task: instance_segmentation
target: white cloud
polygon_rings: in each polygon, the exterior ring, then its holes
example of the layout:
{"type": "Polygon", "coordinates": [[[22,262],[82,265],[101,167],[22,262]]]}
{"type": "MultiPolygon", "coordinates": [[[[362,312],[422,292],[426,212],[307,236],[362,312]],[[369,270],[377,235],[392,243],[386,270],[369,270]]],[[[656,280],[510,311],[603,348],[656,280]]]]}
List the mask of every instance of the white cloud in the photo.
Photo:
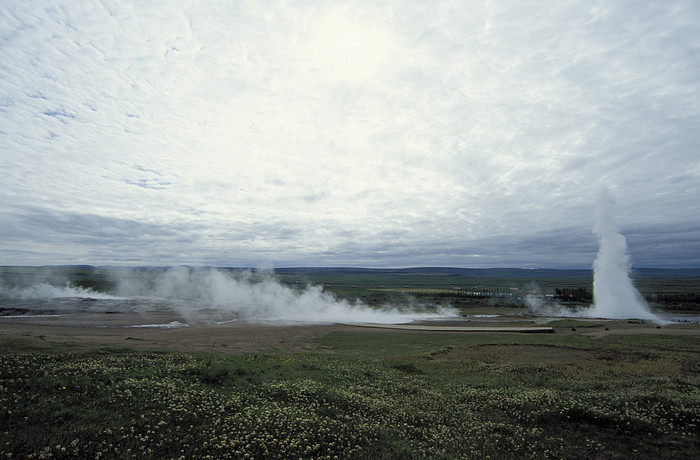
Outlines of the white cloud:
{"type": "MultiPolygon", "coordinates": [[[[658,236],[661,222],[686,225],[700,214],[698,123],[700,116],[699,8],[688,0],[669,5],[620,2],[533,3],[517,6],[476,1],[433,4],[414,2],[291,2],[272,7],[255,2],[137,3],[10,2],[0,17],[0,177],[0,212],[13,222],[0,249],[7,263],[47,263],[127,261],[149,263],[247,263],[362,265],[556,265],[555,259],[584,267],[592,262],[591,249],[561,255],[569,242],[591,241],[592,197],[600,182],[608,183],[618,198],[621,224],[658,236]],[[133,232],[79,231],[65,221],[134,222],[133,232]],[[554,249],[520,242],[537,241],[543,234],[563,240],[554,249]],[[43,221],[29,218],[28,210],[47,216],[43,221]],[[50,233],[54,245],[37,236],[50,233]]],[[[679,251],[649,234],[642,249],[648,265],[679,257],[694,266],[700,263],[692,251],[679,251]]],[[[699,242],[684,234],[684,248],[699,242]]]]}

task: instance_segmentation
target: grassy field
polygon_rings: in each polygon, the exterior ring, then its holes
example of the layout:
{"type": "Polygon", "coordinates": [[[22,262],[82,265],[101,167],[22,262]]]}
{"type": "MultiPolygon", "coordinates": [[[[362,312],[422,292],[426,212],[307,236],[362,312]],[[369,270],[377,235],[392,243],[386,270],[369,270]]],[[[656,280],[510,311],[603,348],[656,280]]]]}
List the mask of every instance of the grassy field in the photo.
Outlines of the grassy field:
{"type": "MultiPolygon", "coordinates": [[[[562,318],[551,323],[554,334],[441,333],[336,327],[302,334],[298,328],[255,330],[244,337],[245,328],[233,325],[162,331],[103,329],[35,328],[10,324],[0,336],[0,458],[406,458],[700,458],[700,338],[693,324],[658,329],[638,321],[598,322],[562,318]],[[266,346],[245,345],[248,338],[266,346]]],[[[427,296],[418,300],[432,301],[457,287],[485,289],[492,293],[541,291],[591,287],[590,271],[460,270],[429,269],[427,273],[414,270],[280,270],[278,278],[291,287],[318,284],[342,298],[359,298],[371,305],[403,301],[424,291],[427,296]]],[[[642,292],[678,309],[698,311],[699,272],[649,271],[639,272],[635,282],[642,292]]],[[[70,267],[55,270],[0,268],[5,283],[46,280],[110,292],[115,282],[109,269],[70,267]]],[[[516,303],[500,304],[487,297],[459,304],[464,314],[513,312],[516,303]]]]}
{"type": "Polygon", "coordinates": [[[623,334],[594,339],[562,334],[466,334],[368,330],[356,329],[330,332],[311,339],[315,351],[244,354],[148,352],[119,348],[98,348],[83,352],[31,352],[0,355],[0,456],[7,458],[400,458],[697,458],[700,449],[700,340],[697,335],[623,334]]]}

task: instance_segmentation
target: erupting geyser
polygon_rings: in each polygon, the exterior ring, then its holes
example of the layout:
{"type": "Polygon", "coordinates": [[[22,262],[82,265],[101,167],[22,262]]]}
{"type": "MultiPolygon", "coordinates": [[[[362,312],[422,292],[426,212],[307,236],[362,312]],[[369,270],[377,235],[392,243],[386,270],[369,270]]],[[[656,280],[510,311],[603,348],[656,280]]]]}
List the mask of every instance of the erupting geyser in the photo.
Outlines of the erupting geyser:
{"type": "Polygon", "coordinates": [[[634,286],[629,274],[631,266],[625,237],[618,231],[614,214],[614,202],[608,189],[604,187],[600,191],[597,204],[596,215],[596,221],[593,231],[598,238],[599,248],[594,264],[593,301],[592,308],[588,310],[587,316],[620,319],[633,318],[646,319],[661,322],[660,318],[651,312],[646,301],[634,286]]]}

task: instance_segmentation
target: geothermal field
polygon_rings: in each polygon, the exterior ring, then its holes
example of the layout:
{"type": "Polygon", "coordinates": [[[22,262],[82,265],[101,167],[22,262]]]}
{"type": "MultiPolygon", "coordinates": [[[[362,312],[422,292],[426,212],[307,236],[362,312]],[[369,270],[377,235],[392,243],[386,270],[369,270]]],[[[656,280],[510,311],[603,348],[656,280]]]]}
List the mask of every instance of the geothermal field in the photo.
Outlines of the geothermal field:
{"type": "Polygon", "coordinates": [[[634,270],[617,263],[616,290],[600,281],[600,276],[610,276],[604,251],[591,270],[441,269],[281,269],[276,272],[214,268],[3,267],[0,271],[0,386],[0,454],[6,457],[57,457],[314,458],[481,458],[485,456],[529,458],[579,458],[625,456],[691,458],[699,451],[700,335],[697,270],[634,270]]]}
{"type": "Polygon", "coordinates": [[[275,271],[208,267],[0,267],[0,455],[9,458],[95,457],[184,458],[587,458],[634,457],[695,458],[700,451],[700,270],[631,269],[625,237],[615,227],[610,196],[602,189],[594,231],[600,246],[591,270],[423,268],[393,269],[331,268],[288,268],[275,271]]]}
{"type": "Polygon", "coordinates": [[[335,1],[158,1],[3,0],[0,10],[0,459],[440,459],[700,459],[700,1],[335,1]]]}

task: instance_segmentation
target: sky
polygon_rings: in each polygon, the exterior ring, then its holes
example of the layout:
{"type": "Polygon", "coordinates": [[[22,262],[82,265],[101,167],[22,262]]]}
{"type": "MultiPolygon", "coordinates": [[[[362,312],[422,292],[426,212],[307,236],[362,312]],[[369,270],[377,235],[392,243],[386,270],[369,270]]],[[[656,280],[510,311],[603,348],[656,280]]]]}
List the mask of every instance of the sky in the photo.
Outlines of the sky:
{"type": "Polygon", "coordinates": [[[606,186],[615,200],[617,225],[627,240],[632,264],[641,267],[700,267],[700,4],[696,1],[394,1],[132,1],[4,0],[0,15],[0,265],[92,264],[97,265],[199,265],[261,267],[320,266],[397,267],[424,266],[590,268],[598,248],[593,229],[596,191],[606,186]]]}

